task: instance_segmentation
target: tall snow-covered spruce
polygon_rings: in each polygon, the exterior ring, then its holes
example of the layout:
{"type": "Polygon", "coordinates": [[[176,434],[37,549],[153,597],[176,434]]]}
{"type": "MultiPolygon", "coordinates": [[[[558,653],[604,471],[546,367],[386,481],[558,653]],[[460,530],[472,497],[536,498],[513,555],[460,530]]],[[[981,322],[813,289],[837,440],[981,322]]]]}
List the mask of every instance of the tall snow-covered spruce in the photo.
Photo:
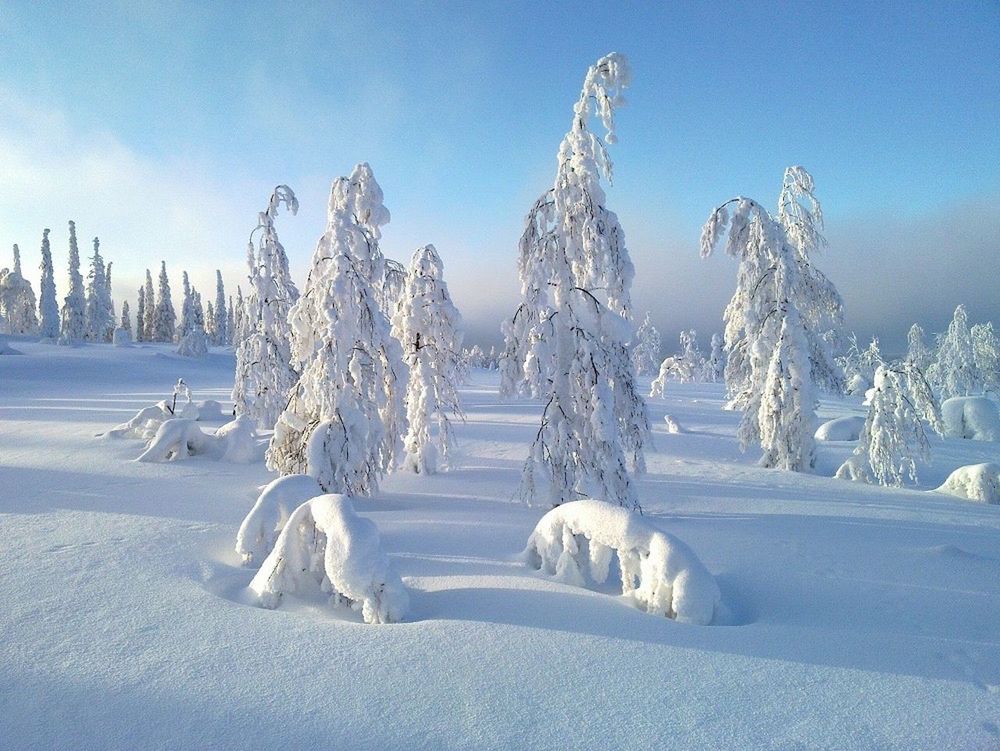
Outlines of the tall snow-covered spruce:
{"type": "Polygon", "coordinates": [[[392,335],[402,344],[404,361],[409,369],[409,379],[406,395],[406,406],[409,429],[404,440],[406,468],[419,473],[434,473],[439,466],[447,467],[451,433],[449,414],[461,416],[458,389],[461,379],[461,319],[458,311],[452,302],[443,275],[443,264],[434,246],[428,245],[414,252],[392,320],[392,335]],[[432,437],[432,427],[436,428],[436,435],[432,437]]]}
{"type": "Polygon", "coordinates": [[[100,253],[100,242],[96,236],[93,241],[94,252],[91,258],[91,265],[88,277],[86,301],[86,337],[89,341],[100,342],[110,342],[115,324],[112,308],[112,300],[108,284],[107,273],[103,257],[100,253]]]}
{"type": "Polygon", "coordinates": [[[214,306],[212,308],[212,317],[211,328],[213,344],[220,345],[225,345],[229,342],[226,309],[226,301],[224,285],[220,269],[216,273],[216,294],[214,306]]]}
{"type": "Polygon", "coordinates": [[[797,471],[808,471],[814,464],[815,386],[840,393],[843,379],[830,350],[840,340],[844,304],[832,283],[812,264],[810,256],[823,243],[821,207],[814,195],[813,179],[803,167],[789,167],[785,172],[777,217],[773,217],[756,201],[742,197],[731,199],[712,212],[702,231],[701,255],[708,258],[728,229],[726,252],[739,260],[737,289],[725,312],[725,346],[728,357],[725,374],[731,407],[744,411],[737,434],[744,450],[758,441],[763,451],[761,465],[797,471]]]}
{"type": "MultiPolygon", "coordinates": [[[[161,269],[159,274],[157,295],[152,317],[152,331],[151,340],[159,342],[169,343],[174,341],[176,317],[171,297],[171,292],[165,262],[161,261],[161,269]]],[[[147,298],[150,293],[151,281],[147,289],[147,298]]],[[[147,309],[149,303],[147,299],[147,309]]]]}
{"type": "Polygon", "coordinates": [[[662,338],[659,332],[652,323],[651,316],[647,311],[646,316],[636,332],[634,345],[632,351],[632,358],[636,375],[642,376],[655,374],[661,361],[662,338]]]}
{"type": "Polygon", "coordinates": [[[86,317],[86,299],[83,278],[80,271],[80,260],[76,232],[75,222],[69,221],[69,282],[70,288],[62,306],[61,313],[60,342],[65,343],[71,343],[83,340],[87,334],[86,317]]]}
{"type": "Polygon", "coordinates": [[[60,320],[59,308],[56,298],[56,289],[54,279],[54,271],[49,238],[50,229],[46,228],[43,232],[40,269],[41,273],[39,306],[40,336],[47,339],[55,339],[59,336],[60,320]]]}
{"type": "MultiPolygon", "coordinates": [[[[298,379],[298,371],[292,366],[290,312],[299,296],[290,274],[288,260],[275,228],[275,220],[282,202],[293,215],[298,211],[298,201],[289,186],[280,185],[273,191],[267,209],[258,215],[258,224],[251,234],[248,253],[250,293],[245,306],[249,324],[246,328],[246,335],[236,346],[236,373],[232,396],[237,415],[248,415],[260,429],[272,430],[287,403],[289,392],[298,379]]],[[[221,326],[222,337],[225,341],[226,314],[220,273],[217,277],[216,327],[221,326]]]]}
{"type": "Polygon", "coordinates": [[[9,271],[0,269],[0,317],[6,320],[7,333],[18,335],[32,335],[38,332],[38,319],[36,313],[36,298],[30,282],[22,275],[19,245],[13,244],[13,268],[9,271]]]}
{"type": "Polygon", "coordinates": [[[604,143],[588,126],[595,114],[607,132],[606,143],[615,143],[614,110],[623,103],[622,91],[630,84],[631,72],[625,56],[613,52],[597,61],[587,73],[569,130],[559,147],[556,182],[531,208],[520,243],[519,266],[522,301],[511,320],[504,322],[505,348],[501,370],[501,390],[504,395],[526,394],[546,400],[541,422],[522,474],[521,495],[525,501],[544,501],[555,505],[587,496],[632,508],[640,507],[629,477],[629,462],[637,473],[645,471],[643,445],[650,432],[645,404],[637,391],[630,347],[632,337],[630,289],[634,272],[616,214],[606,208],[601,176],[611,181],[613,167],[604,143]]]}
{"type": "Polygon", "coordinates": [[[350,176],[339,178],[333,183],[328,208],[328,227],[317,245],[303,294],[291,310],[293,364],[301,374],[278,421],[267,454],[268,467],[284,475],[302,473],[315,477],[325,491],[367,496],[377,491],[379,479],[394,467],[400,453],[400,437],[405,431],[402,390],[407,376],[399,343],[390,335],[389,324],[373,288],[373,279],[381,279],[383,259],[379,246],[380,228],[390,220],[381,189],[367,163],[357,165],[350,176]]]}

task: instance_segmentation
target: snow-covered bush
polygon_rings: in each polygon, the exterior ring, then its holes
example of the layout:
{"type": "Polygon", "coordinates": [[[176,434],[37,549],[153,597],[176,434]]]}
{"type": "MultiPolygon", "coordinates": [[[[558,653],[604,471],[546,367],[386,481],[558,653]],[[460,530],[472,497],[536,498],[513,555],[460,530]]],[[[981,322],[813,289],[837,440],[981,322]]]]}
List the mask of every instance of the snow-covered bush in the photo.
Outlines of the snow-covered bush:
{"type": "Polygon", "coordinates": [[[290,313],[299,296],[289,270],[288,258],[276,232],[275,222],[281,203],[294,215],[298,211],[298,200],[287,185],[278,185],[272,193],[267,210],[258,214],[258,225],[251,234],[248,250],[250,293],[245,305],[245,314],[250,324],[236,347],[236,374],[232,396],[237,414],[246,414],[262,429],[272,430],[288,401],[288,395],[299,375],[292,363],[290,313]]]}
{"type": "Polygon", "coordinates": [[[402,401],[406,372],[399,343],[390,334],[388,320],[380,308],[371,284],[372,276],[381,276],[380,227],[390,221],[380,188],[368,164],[357,164],[350,177],[339,178],[332,184],[327,229],[318,242],[304,293],[291,309],[293,363],[301,373],[276,424],[267,457],[269,468],[284,474],[311,474],[325,490],[343,491],[355,495],[368,495],[377,491],[379,479],[396,465],[406,424],[402,401]]]}
{"type": "Polygon", "coordinates": [[[207,336],[200,326],[192,326],[186,335],[184,335],[180,341],[177,350],[177,354],[188,357],[204,357],[208,352],[208,340],[207,336]]]}
{"type": "Polygon", "coordinates": [[[636,375],[642,376],[654,374],[657,370],[662,346],[660,334],[653,324],[650,313],[648,312],[637,330],[634,338],[635,342],[632,351],[632,360],[636,375]]]}
{"type": "Polygon", "coordinates": [[[844,355],[836,359],[845,374],[845,392],[852,395],[865,394],[873,385],[875,370],[884,362],[880,352],[879,341],[877,337],[873,338],[865,349],[860,348],[856,335],[852,332],[847,338],[848,346],[844,355]]]}
{"type": "Polygon", "coordinates": [[[80,271],[80,259],[75,226],[75,222],[69,221],[69,278],[70,290],[65,298],[61,311],[60,343],[71,343],[83,340],[86,334],[86,301],[83,278],[80,271]]]}
{"type": "Polygon", "coordinates": [[[294,510],[307,501],[324,493],[315,479],[307,475],[298,474],[280,477],[264,487],[251,511],[244,519],[238,532],[235,550],[241,556],[243,564],[249,566],[263,561],[273,548],[279,534],[294,510]]]}
{"type": "Polygon", "coordinates": [[[930,445],[921,420],[926,420],[937,434],[943,432],[940,409],[930,386],[919,369],[912,362],[880,365],[876,370],[869,411],[853,454],[837,471],[836,478],[869,482],[874,481],[886,486],[901,486],[906,479],[917,482],[915,458],[929,459],[930,445]]]}
{"type": "Polygon", "coordinates": [[[637,390],[629,346],[632,337],[630,292],[634,271],[616,214],[607,209],[600,177],[611,178],[611,163],[604,142],[588,128],[592,117],[598,116],[607,132],[607,143],[615,143],[613,115],[631,78],[627,58],[615,52],[600,59],[588,71],[569,130],[560,145],[555,185],[540,197],[529,214],[520,243],[519,266],[522,302],[511,320],[504,323],[505,347],[501,370],[501,391],[503,395],[526,394],[545,401],[540,429],[536,433],[522,475],[520,494],[525,501],[542,500],[553,505],[582,497],[594,497],[634,508],[639,506],[629,475],[629,461],[637,474],[645,471],[643,445],[650,432],[645,405],[637,390]]]}
{"type": "Polygon", "coordinates": [[[679,423],[674,416],[668,414],[664,416],[664,420],[668,434],[678,434],[687,432],[679,423]]]}
{"type": "Polygon", "coordinates": [[[213,434],[204,433],[194,419],[172,418],[161,423],[152,439],[137,460],[141,462],[162,462],[182,460],[192,456],[203,455],[213,459],[235,463],[252,463],[260,457],[256,432],[252,422],[243,415],[222,426],[213,434]]]}
{"type": "Polygon", "coordinates": [[[667,384],[673,377],[678,367],[677,360],[674,356],[669,356],[663,360],[659,368],[658,374],[651,383],[651,388],[649,394],[649,398],[663,398],[667,384]]]}
{"type": "Polygon", "coordinates": [[[937,490],[972,501],[977,501],[989,504],[1000,504],[1000,466],[994,463],[983,463],[960,467],[951,473],[944,483],[937,490]]]}
{"type": "Polygon", "coordinates": [[[618,562],[623,595],[631,596],[636,604],[647,612],[675,619],[680,622],[704,625],[711,624],[721,604],[721,595],[716,581],[689,547],[673,536],[658,530],[639,515],[626,509],[596,500],[581,500],[568,503],[550,511],[538,522],[522,555],[527,564],[568,583],[584,586],[590,581],[600,585],[607,580],[613,560],[618,562]]]}
{"type": "Polygon", "coordinates": [[[433,244],[414,252],[392,321],[392,335],[402,345],[404,363],[409,367],[409,380],[406,395],[407,418],[409,427],[404,442],[405,454],[404,467],[417,473],[434,473],[439,465],[447,468],[449,448],[452,440],[449,414],[462,417],[458,394],[460,382],[461,317],[452,302],[443,275],[443,264],[433,244]],[[432,427],[436,429],[436,435],[432,437],[432,427]]]}
{"type": "Polygon", "coordinates": [[[756,201],[741,197],[731,199],[712,212],[702,231],[701,256],[710,256],[724,234],[728,234],[726,252],[740,260],[737,289],[725,312],[725,340],[728,357],[725,374],[731,407],[744,410],[738,433],[743,450],[759,440],[763,453],[761,465],[799,471],[811,469],[814,459],[815,385],[839,394],[843,387],[841,371],[833,361],[832,346],[839,339],[844,305],[833,284],[817,269],[810,256],[821,243],[822,212],[813,192],[813,179],[803,167],[789,167],[785,172],[777,217],[773,217],[756,201]]]}
{"type": "Polygon", "coordinates": [[[950,437],[983,441],[1000,441],[1000,412],[996,403],[985,397],[953,397],[943,402],[941,409],[946,435],[950,437]]]}
{"type": "Polygon", "coordinates": [[[38,319],[36,313],[36,299],[32,286],[22,273],[19,247],[15,244],[13,248],[14,266],[9,272],[5,269],[0,270],[0,320],[5,320],[7,332],[14,335],[32,335],[38,332],[38,319]]]}
{"type": "Polygon", "coordinates": [[[360,611],[365,623],[388,623],[403,620],[409,605],[408,592],[381,547],[379,532],[374,522],[356,515],[349,497],[329,493],[307,500],[293,512],[278,537],[272,550],[248,587],[263,607],[276,608],[284,594],[329,594],[331,605],[348,607],[360,611]]]}
{"type": "Polygon", "coordinates": [[[815,440],[824,442],[835,441],[856,441],[860,438],[866,419],[865,417],[855,416],[848,416],[830,420],[822,424],[815,432],[815,440]]]}

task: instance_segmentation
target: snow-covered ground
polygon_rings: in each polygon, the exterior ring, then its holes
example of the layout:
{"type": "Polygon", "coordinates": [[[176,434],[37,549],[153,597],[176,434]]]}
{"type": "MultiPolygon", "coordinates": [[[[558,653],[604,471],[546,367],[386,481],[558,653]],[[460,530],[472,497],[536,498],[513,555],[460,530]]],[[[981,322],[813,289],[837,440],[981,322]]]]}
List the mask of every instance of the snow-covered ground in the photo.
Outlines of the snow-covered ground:
{"type": "MultiPolygon", "coordinates": [[[[321,602],[285,602],[277,611],[253,607],[245,590],[255,571],[242,567],[233,546],[241,522],[270,476],[262,464],[235,464],[199,457],[175,463],[137,463],[141,442],[93,437],[167,395],[181,376],[198,399],[228,400],[234,357],[221,349],[195,361],[156,345],[60,347],[13,339],[18,354],[0,358],[0,749],[334,748],[369,749],[987,749],[1000,747],[1000,509],[933,492],[957,466],[1000,460],[1000,444],[935,439],[933,465],[921,468],[920,489],[886,490],[830,478],[853,444],[824,441],[815,476],[760,469],[735,446],[736,415],[720,410],[722,387],[669,385],[666,399],[649,401],[656,442],[638,492],[649,522],[687,543],[718,580],[727,614],[719,626],[691,626],[644,613],[618,596],[614,581],[597,592],[555,582],[517,561],[543,511],[511,502],[541,406],[529,401],[499,402],[495,374],[478,371],[461,395],[469,422],[458,425],[453,472],[434,476],[393,475],[376,498],[355,500],[356,511],[378,524],[383,545],[410,592],[410,613],[402,624],[371,625],[321,602]],[[685,432],[668,434],[664,414],[672,414],[685,432]]],[[[821,419],[863,414],[859,399],[823,402],[821,419]]]]}

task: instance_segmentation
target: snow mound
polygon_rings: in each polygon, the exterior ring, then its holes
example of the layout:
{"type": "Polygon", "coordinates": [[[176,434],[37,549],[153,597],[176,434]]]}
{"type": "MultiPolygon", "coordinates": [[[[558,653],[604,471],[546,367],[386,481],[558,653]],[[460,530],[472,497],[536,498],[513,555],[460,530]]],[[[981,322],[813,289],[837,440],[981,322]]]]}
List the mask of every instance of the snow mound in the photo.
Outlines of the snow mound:
{"type": "Polygon", "coordinates": [[[202,357],[208,354],[208,342],[205,333],[199,329],[195,328],[183,337],[179,343],[177,350],[177,354],[188,357],[202,357]]]}
{"type": "Polygon", "coordinates": [[[969,397],[953,397],[943,402],[941,409],[947,436],[982,441],[1000,441],[1000,412],[995,402],[985,397],[967,396],[969,397]]]}
{"type": "Polygon", "coordinates": [[[152,439],[161,425],[168,420],[180,418],[193,420],[199,418],[199,409],[191,401],[172,408],[168,400],[162,400],[156,404],[140,409],[129,421],[120,424],[104,433],[99,437],[136,439],[147,441],[152,439]]]}
{"type": "Polygon", "coordinates": [[[296,474],[279,478],[273,481],[264,488],[253,508],[243,521],[238,532],[235,550],[242,558],[243,564],[248,566],[263,561],[273,548],[279,534],[286,524],[293,511],[306,501],[323,494],[323,490],[315,479],[308,475],[296,474]]]}
{"type": "Polygon", "coordinates": [[[161,423],[145,450],[136,460],[142,462],[162,462],[182,460],[192,456],[203,455],[213,459],[237,463],[250,463],[260,458],[261,453],[253,423],[245,416],[241,416],[219,428],[214,435],[203,432],[194,420],[183,418],[170,419],[161,423]]]}
{"type": "Polygon", "coordinates": [[[859,373],[855,373],[847,382],[845,390],[848,394],[853,395],[866,393],[872,386],[871,380],[859,373]]]}
{"type": "Polygon", "coordinates": [[[822,424],[816,431],[814,436],[817,441],[846,441],[855,442],[859,440],[866,418],[862,416],[849,416],[830,420],[822,424]]]}
{"type": "Polygon", "coordinates": [[[623,594],[630,595],[646,612],[673,618],[680,622],[703,625],[711,623],[722,602],[718,584],[690,548],[676,538],[656,529],[640,516],[621,507],[597,500],[581,500],[564,504],[548,512],[537,524],[522,555],[526,563],[560,580],[583,586],[586,582],[585,571],[596,584],[606,582],[613,557],[616,553],[620,568],[623,594]]]}
{"type": "Polygon", "coordinates": [[[221,403],[215,400],[209,400],[201,401],[198,406],[198,414],[196,419],[203,421],[207,420],[210,421],[224,419],[227,415],[223,415],[221,403]]]}
{"type": "Polygon", "coordinates": [[[989,504],[1000,505],[1000,466],[992,462],[972,465],[962,466],[952,472],[944,483],[936,490],[972,501],[977,501],[989,504]]]}
{"type": "Polygon", "coordinates": [[[677,421],[673,416],[668,414],[664,416],[664,419],[668,433],[673,434],[679,434],[687,432],[677,421]]]}
{"type": "Polygon", "coordinates": [[[864,456],[857,454],[853,454],[844,461],[835,474],[835,479],[842,479],[857,482],[872,483],[872,478],[867,461],[864,456]]]}
{"type": "Polygon", "coordinates": [[[315,497],[299,506],[292,514],[267,558],[249,586],[261,607],[276,608],[283,594],[321,591],[330,594],[331,605],[345,605],[360,611],[366,623],[398,622],[404,616],[409,604],[409,594],[381,548],[378,529],[370,520],[357,516],[348,496],[327,494],[315,497]]]}

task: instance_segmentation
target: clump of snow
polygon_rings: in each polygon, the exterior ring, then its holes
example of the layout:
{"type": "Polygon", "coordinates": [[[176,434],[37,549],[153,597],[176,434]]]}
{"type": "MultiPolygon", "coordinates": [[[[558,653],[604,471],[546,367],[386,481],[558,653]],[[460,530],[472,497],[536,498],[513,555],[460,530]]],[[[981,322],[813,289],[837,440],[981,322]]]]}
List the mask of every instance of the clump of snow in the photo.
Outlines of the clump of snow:
{"type": "Polygon", "coordinates": [[[815,432],[815,440],[820,441],[859,441],[865,422],[865,417],[859,416],[848,416],[830,420],[822,424],[815,432]]]}
{"type": "Polygon", "coordinates": [[[945,482],[936,490],[972,501],[976,501],[996,505],[1000,504],[1000,465],[993,463],[983,463],[972,465],[962,466],[951,473],[945,482]]]}
{"type": "Polygon", "coordinates": [[[301,473],[278,478],[267,485],[263,490],[253,508],[243,521],[238,532],[235,550],[241,556],[244,565],[252,565],[261,561],[271,552],[279,534],[286,524],[293,511],[307,500],[323,494],[323,490],[313,477],[301,473]]]}
{"type": "Polygon", "coordinates": [[[237,463],[250,463],[262,457],[261,446],[258,442],[253,422],[243,415],[219,428],[214,435],[203,432],[193,419],[177,418],[166,420],[159,425],[154,436],[137,460],[141,462],[161,462],[182,460],[194,455],[203,455],[213,459],[237,463]]]}
{"type": "Polygon", "coordinates": [[[687,432],[678,422],[673,416],[668,414],[664,416],[664,419],[668,433],[673,434],[678,434],[687,432]]]}
{"type": "Polygon", "coordinates": [[[321,591],[330,594],[331,605],[345,605],[360,611],[366,623],[398,622],[405,615],[409,602],[407,591],[382,549],[378,530],[374,523],[356,514],[349,498],[339,494],[328,494],[315,497],[299,506],[291,515],[267,558],[249,586],[262,607],[276,608],[284,594],[321,591]]]}
{"type": "Polygon", "coordinates": [[[585,573],[598,585],[607,580],[612,559],[616,553],[620,569],[623,594],[630,595],[642,609],[686,623],[705,625],[710,624],[721,604],[721,595],[715,580],[692,551],[680,540],[655,528],[639,515],[624,508],[596,500],[581,500],[564,504],[550,511],[539,521],[529,539],[523,558],[529,565],[561,580],[583,586],[587,580],[585,573]]]}
{"type": "Polygon", "coordinates": [[[982,441],[1000,441],[1000,411],[993,401],[985,397],[971,397],[953,397],[943,402],[941,408],[947,436],[982,441]]]}

